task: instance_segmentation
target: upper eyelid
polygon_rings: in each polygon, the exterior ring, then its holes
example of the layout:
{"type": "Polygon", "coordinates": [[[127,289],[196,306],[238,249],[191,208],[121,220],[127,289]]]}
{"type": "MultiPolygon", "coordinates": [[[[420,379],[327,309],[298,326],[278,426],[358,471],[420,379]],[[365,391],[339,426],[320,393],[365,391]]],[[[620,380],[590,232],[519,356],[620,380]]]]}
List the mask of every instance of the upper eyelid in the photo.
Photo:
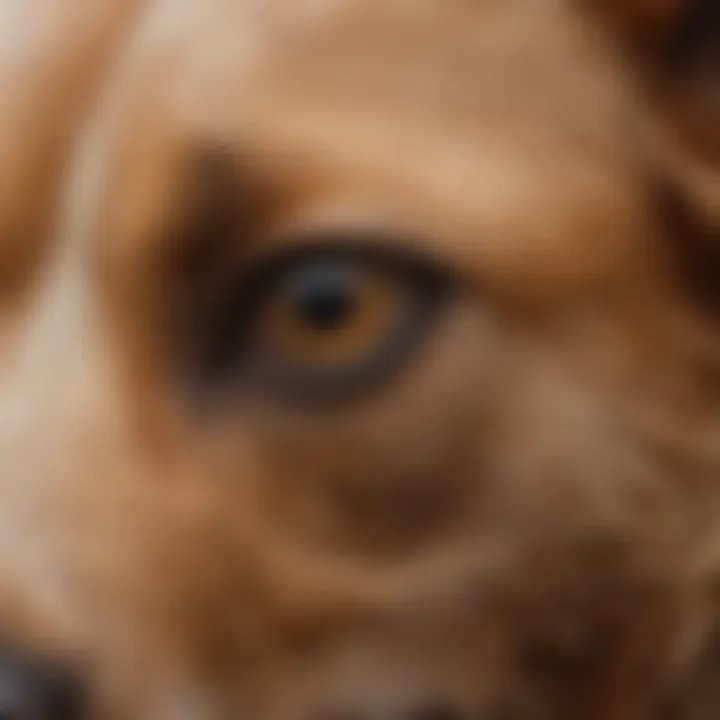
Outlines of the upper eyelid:
{"type": "Polygon", "coordinates": [[[238,273],[245,278],[270,273],[276,268],[292,265],[299,262],[335,257],[371,263],[402,274],[407,273],[414,274],[442,284],[450,284],[456,276],[455,272],[440,260],[419,249],[411,239],[388,231],[371,233],[353,228],[336,228],[328,227],[295,231],[286,241],[281,238],[271,243],[262,243],[245,256],[237,269],[238,273]]]}

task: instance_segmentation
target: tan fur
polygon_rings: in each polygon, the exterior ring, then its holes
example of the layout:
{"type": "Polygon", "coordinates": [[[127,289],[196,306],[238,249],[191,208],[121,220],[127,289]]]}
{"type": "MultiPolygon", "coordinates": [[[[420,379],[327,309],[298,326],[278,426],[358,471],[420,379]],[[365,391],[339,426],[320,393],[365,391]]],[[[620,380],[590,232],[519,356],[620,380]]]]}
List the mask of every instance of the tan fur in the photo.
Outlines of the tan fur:
{"type": "MultiPolygon", "coordinates": [[[[720,714],[717,644],[720,558],[720,361],[716,297],[695,276],[710,263],[720,226],[720,173],[716,167],[712,68],[702,66],[674,85],[633,30],[649,10],[661,37],[673,32],[678,3],[634,3],[638,16],[617,4],[565,0],[158,0],[75,0],[61,17],[34,15],[7,65],[0,52],[0,139],[0,267],[8,296],[0,383],[0,632],[4,642],[73,663],[93,697],[93,717],[172,720],[250,717],[285,720],[412,715],[427,702],[450,700],[469,718],[709,719],[720,714]],[[295,231],[343,225],[389,229],[461,275],[465,290],[422,351],[392,382],[334,409],[309,409],[272,400],[231,402],[211,417],[197,414],[177,373],[168,305],[190,317],[203,289],[218,279],[193,264],[179,277],[184,229],[201,216],[199,197],[227,190],[247,212],[208,253],[217,271],[283,249],[295,231]],[[236,167],[232,180],[198,175],[197,158],[219,146],[236,167]],[[697,267],[698,242],[711,258],[697,267]]],[[[5,0],[4,12],[22,17],[27,0],[5,0]]]]}

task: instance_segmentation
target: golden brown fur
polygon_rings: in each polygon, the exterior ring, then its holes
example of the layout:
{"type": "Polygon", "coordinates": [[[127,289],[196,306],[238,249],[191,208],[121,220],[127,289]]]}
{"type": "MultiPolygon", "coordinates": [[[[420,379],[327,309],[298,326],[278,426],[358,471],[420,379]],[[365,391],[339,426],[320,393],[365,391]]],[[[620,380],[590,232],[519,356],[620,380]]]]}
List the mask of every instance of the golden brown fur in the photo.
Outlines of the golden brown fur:
{"type": "Polygon", "coordinates": [[[26,298],[21,306],[7,293],[0,383],[0,630],[4,643],[72,663],[94,699],[93,717],[167,719],[252,717],[271,720],[412,716],[428,703],[452,704],[462,717],[502,720],[585,718],[709,720],[720,714],[718,633],[720,564],[720,350],[718,337],[720,198],[717,36],[674,62],[666,51],[679,35],[688,3],[543,0],[164,0],[145,2],[75,0],[50,40],[31,31],[0,76],[2,175],[16,179],[0,186],[0,263],[4,285],[26,298]],[[228,272],[293,244],[297,232],[339,226],[382,229],[456,272],[463,289],[427,343],[393,380],[332,408],[297,405],[261,395],[200,408],[181,364],[200,336],[172,318],[190,318],[228,272]]]}

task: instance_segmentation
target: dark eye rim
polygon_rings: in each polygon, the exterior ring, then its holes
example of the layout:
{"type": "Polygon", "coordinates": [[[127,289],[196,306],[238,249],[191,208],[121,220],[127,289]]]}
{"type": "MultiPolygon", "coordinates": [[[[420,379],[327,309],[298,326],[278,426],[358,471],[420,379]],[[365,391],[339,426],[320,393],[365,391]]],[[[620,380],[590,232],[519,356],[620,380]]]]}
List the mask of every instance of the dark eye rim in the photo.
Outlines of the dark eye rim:
{"type": "Polygon", "coordinates": [[[293,235],[292,244],[256,260],[251,267],[242,268],[220,292],[204,331],[204,361],[200,369],[203,385],[216,394],[227,395],[228,389],[270,395],[283,401],[306,404],[330,404],[349,401],[355,396],[369,392],[390,381],[418,351],[435,326],[453,288],[452,273],[440,263],[414,249],[409,243],[397,238],[373,236],[370,242],[366,234],[331,231],[293,235]],[[281,364],[277,366],[253,355],[251,347],[257,313],[279,278],[293,268],[315,261],[358,262],[396,278],[407,287],[410,304],[387,341],[357,361],[332,370],[291,369],[281,364]]]}

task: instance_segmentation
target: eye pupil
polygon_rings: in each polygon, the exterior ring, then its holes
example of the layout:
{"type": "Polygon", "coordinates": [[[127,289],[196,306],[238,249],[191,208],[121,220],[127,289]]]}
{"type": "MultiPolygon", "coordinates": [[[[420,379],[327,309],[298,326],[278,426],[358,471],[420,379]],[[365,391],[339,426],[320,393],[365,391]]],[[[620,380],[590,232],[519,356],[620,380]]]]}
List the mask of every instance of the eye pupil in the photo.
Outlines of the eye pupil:
{"type": "Polygon", "coordinates": [[[313,268],[292,279],[287,290],[291,308],[302,324],[318,332],[329,332],[349,321],[357,309],[355,280],[348,268],[334,266],[322,268],[313,268]]]}

